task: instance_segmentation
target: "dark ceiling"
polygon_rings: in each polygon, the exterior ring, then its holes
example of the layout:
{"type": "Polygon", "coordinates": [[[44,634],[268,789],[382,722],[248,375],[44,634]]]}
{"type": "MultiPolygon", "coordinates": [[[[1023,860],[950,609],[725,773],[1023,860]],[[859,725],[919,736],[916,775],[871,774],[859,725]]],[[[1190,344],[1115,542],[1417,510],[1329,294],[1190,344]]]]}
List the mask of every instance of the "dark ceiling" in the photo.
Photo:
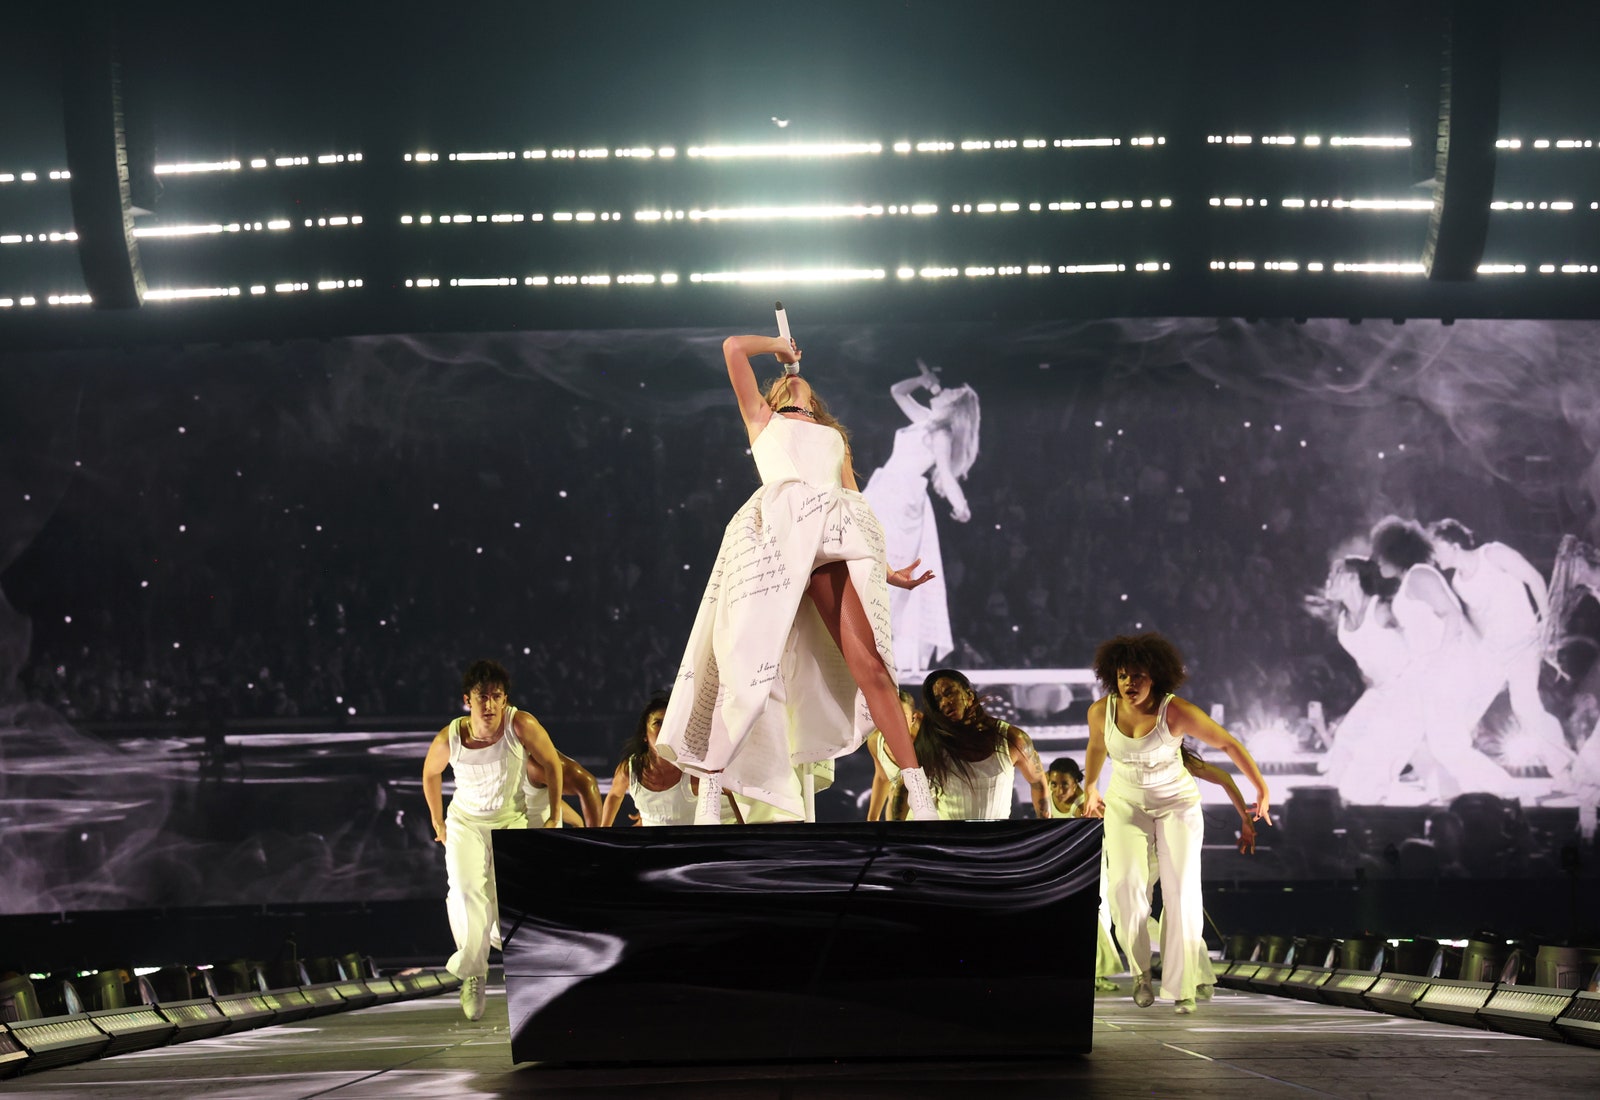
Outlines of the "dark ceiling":
{"type": "Polygon", "coordinates": [[[773,296],[803,297],[808,313],[836,320],[1151,315],[1396,317],[1600,316],[1599,4],[1359,3],[1325,7],[1278,3],[1134,4],[891,2],[307,4],[265,6],[113,5],[132,186],[140,230],[216,224],[218,233],[139,239],[139,257],[150,289],[239,288],[212,300],[147,302],[124,312],[48,301],[87,289],[75,242],[71,186],[48,176],[68,165],[61,88],[85,28],[108,24],[91,5],[24,19],[0,45],[0,348],[385,331],[721,324],[773,296]],[[1336,265],[1418,264],[1429,236],[1433,136],[1448,17],[1496,28],[1498,138],[1525,143],[1494,156],[1493,199],[1525,207],[1490,211],[1480,262],[1508,269],[1464,280],[1336,269],[1336,265]],[[690,157],[691,146],[879,142],[878,153],[825,157],[690,157]],[[638,213],[830,205],[880,208],[859,216],[641,221],[638,213]],[[838,268],[884,274],[862,280],[795,282],[795,271],[838,268]],[[239,171],[155,175],[157,166],[238,159],[239,171]],[[1332,147],[1337,135],[1412,138],[1412,148],[1332,147]],[[1045,143],[1044,149],[961,149],[961,141],[1045,143]],[[1338,208],[1352,199],[1412,203],[1402,211],[1338,208]],[[728,284],[711,278],[740,270],[790,273],[728,284]],[[466,164],[450,154],[495,151],[512,159],[466,164]],[[1099,138],[1117,146],[1061,148],[1055,142],[1099,138]],[[605,158],[557,157],[560,150],[606,149],[605,158]],[[918,152],[917,142],[955,142],[949,152],[918,152]],[[451,286],[451,280],[507,280],[504,286],[451,286]],[[937,214],[899,214],[902,205],[927,203],[937,214]],[[633,146],[657,152],[650,160],[616,155],[633,146]],[[1534,140],[1591,142],[1536,150],[1534,140]]]}

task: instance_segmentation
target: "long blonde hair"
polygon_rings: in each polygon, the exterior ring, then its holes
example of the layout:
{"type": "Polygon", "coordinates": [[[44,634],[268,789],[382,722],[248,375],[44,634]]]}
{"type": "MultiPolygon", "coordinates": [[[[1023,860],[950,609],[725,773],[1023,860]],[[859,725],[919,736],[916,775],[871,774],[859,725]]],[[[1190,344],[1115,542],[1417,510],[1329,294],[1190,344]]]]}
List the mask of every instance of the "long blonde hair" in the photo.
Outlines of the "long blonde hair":
{"type": "MultiPolygon", "coordinates": [[[[931,427],[948,433],[951,441],[949,474],[956,480],[964,480],[978,456],[980,420],[980,408],[977,394],[968,384],[943,391],[952,397],[943,411],[938,414],[931,427]]],[[[948,500],[952,497],[953,486],[947,485],[944,472],[936,470],[931,484],[938,494],[948,500]]]]}
{"type": "MultiPolygon", "coordinates": [[[[844,439],[847,451],[849,449],[850,437],[848,430],[834,417],[819,394],[811,387],[813,421],[831,427],[838,431],[844,439]]],[[[768,405],[775,411],[782,406],[793,402],[789,396],[791,389],[791,375],[782,375],[769,382],[765,388],[764,397],[768,405]]]]}

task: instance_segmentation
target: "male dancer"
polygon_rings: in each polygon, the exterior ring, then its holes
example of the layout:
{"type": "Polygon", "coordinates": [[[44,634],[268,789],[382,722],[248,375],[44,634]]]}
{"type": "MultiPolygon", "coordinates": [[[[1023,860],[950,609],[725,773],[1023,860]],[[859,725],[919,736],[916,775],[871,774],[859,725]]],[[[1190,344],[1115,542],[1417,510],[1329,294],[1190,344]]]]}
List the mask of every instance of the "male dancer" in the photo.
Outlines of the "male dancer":
{"type": "MultiPolygon", "coordinates": [[[[545,729],[533,716],[508,704],[510,675],[495,661],[478,660],[465,671],[462,682],[463,703],[471,712],[451,722],[434,737],[423,766],[423,787],[437,841],[445,845],[448,886],[447,910],[457,949],[446,968],[462,979],[461,1004],[467,1019],[477,1021],[485,1010],[489,949],[500,945],[491,838],[494,828],[527,828],[523,786],[526,760],[541,764],[551,804],[560,804],[563,773],[560,758],[545,729]],[[448,764],[456,785],[447,813],[442,800],[443,773],[448,764]]],[[[552,814],[545,827],[560,827],[561,814],[552,814]]]]}

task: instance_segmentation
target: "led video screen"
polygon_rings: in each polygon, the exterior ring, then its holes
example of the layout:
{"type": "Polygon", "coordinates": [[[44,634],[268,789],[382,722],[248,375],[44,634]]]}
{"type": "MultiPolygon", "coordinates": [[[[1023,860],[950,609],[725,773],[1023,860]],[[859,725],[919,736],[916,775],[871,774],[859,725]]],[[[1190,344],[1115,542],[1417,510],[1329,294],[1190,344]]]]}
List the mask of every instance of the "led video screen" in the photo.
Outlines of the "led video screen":
{"type": "MultiPolygon", "coordinates": [[[[605,783],[646,697],[672,682],[725,524],[758,483],[719,350],[723,336],[771,324],[762,301],[726,330],[619,330],[377,337],[0,355],[0,819],[0,912],[442,896],[443,866],[422,799],[419,768],[431,734],[461,712],[460,670],[487,656],[511,670],[514,698],[605,783]]],[[[1600,606],[1594,599],[1600,535],[1600,330],[1588,322],[1370,323],[1160,319],[1036,324],[811,326],[795,301],[806,376],[848,429],[855,473],[885,527],[892,566],[919,556],[939,577],[895,613],[896,662],[906,674],[938,664],[963,668],[1050,759],[1083,756],[1093,647],[1114,634],[1159,629],[1182,649],[1190,675],[1180,694],[1211,710],[1263,765],[1280,818],[1253,858],[1233,853],[1226,795],[1207,789],[1207,874],[1257,878],[1554,875],[1593,839],[1600,788],[1600,606]]],[[[831,821],[863,815],[871,764],[845,759],[819,810],[831,821]]]]}

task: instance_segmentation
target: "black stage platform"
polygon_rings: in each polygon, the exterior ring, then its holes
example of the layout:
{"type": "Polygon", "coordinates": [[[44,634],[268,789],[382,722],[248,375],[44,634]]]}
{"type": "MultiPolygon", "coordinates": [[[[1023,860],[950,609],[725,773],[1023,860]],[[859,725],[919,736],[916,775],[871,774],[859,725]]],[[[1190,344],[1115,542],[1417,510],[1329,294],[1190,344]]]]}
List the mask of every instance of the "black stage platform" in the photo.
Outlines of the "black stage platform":
{"type": "Polygon", "coordinates": [[[557,1069],[511,1063],[508,1016],[503,986],[492,987],[487,1015],[475,1024],[463,1019],[455,995],[408,1001],[26,1075],[0,1083],[5,1095],[163,1100],[204,1096],[209,1100],[391,1100],[398,1097],[682,1098],[686,1100],[808,1100],[812,1098],[1169,1097],[1392,1097],[1423,1098],[1594,1097],[1600,1080],[1600,1050],[1227,990],[1186,1018],[1161,1005],[1144,1011],[1133,1006],[1124,980],[1122,992],[1096,996],[1092,1053],[1051,1060],[783,1063],[742,1066],[691,1065],[557,1069]]]}

